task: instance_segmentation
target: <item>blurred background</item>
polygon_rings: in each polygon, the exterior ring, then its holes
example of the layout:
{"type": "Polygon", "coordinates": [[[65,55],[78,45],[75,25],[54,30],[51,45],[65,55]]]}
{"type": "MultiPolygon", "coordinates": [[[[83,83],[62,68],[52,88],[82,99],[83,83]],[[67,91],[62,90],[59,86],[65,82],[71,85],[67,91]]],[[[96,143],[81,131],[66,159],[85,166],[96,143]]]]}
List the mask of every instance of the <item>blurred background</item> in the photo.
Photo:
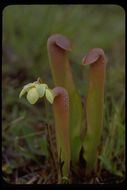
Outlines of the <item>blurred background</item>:
{"type": "MultiPolygon", "coordinates": [[[[28,83],[36,81],[38,77],[41,77],[43,81],[46,81],[50,88],[54,87],[49,64],[47,50],[47,40],[49,36],[55,33],[59,33],[68,37],[72,42],[73,48],[69,55],[71,61],[72,70],[74,77],[75,83],[83,99],[85,98],[87,84],[88,68],[81,65],[82,58],[89,50],[89,49],[98,47],[103,48],[107,58],[106,82],[105,87],[105,103],[104,107],[105,111],[104,118],[103,147],[103,151],[100,157],[104,167],[105,168],[116,175],[123,176],[125,171],[125,167],[124,163],[125,159],[125,101],[125,20],[125,13],[122,7],[115,5],[19,5],[6,6],[3,11],[2,44],[3,55],[2,58],[2,149],[3,161],[2,166],[5,179],[10,182],[15,180],[8,177],[17,168],[24,165],[27,161],[32,160],[38,163],[38,155],[43,155],[48,156],[47,145],[44,133],[44,123],[48,121],[49,124],[54,123],[50,105],[48,105],[49,112],[48,115],[48,120],[45,111],[43,101],[38,101],[34,106],[29,104],[25,98],[19,99],[19,94],[23,86],[28,83]]],[[[22,178],[19,183],[25,183],[26,177],[22,178]]]]}

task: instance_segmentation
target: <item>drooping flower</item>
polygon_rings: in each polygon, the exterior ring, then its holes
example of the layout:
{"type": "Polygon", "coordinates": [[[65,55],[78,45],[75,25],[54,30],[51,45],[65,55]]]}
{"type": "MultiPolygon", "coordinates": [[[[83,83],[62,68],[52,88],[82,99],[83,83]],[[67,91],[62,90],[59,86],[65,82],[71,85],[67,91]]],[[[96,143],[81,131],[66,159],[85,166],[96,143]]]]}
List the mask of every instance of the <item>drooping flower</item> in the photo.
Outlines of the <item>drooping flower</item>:
{"type": "Polygon", "coordinates": [[[20,93],[19,97],[21,98],[25,93],[27,93],[27,97],[26,95],[28,101],[29,101],[30,104],[35,104],[38,100],[40,98],[44,97],[45,94],[47,100],[52,104],[54,100],[54,96],[52,90],[48,88],[48,85],[44,83],[42,83],[38,80],[39,81],[36,81],[32,83],[30,83],[24,86],[20,93]]]}

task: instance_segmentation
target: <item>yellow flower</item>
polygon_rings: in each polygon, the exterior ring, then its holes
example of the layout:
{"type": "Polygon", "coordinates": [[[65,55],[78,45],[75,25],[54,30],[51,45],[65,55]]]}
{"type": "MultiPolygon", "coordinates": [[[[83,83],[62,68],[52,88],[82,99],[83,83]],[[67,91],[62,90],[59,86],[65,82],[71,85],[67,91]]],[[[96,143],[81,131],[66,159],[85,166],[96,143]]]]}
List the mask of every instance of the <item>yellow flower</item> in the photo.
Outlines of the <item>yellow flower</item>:
{"type": "Polygon", "coordinates": [[[30,104],[35,104],[38,100],[38,99],[43,97],[45,95],[48,101],[52,104],[54,100],[54,96],[52,90],[48,88],[48,85],[43,83],[41,83],[37,81],[36,81],[32,83],[30,83],[24,86],[20,93],[19,97],[21,98],[26,92],[27,94],[27,100],[28,100],[30,104]]]}

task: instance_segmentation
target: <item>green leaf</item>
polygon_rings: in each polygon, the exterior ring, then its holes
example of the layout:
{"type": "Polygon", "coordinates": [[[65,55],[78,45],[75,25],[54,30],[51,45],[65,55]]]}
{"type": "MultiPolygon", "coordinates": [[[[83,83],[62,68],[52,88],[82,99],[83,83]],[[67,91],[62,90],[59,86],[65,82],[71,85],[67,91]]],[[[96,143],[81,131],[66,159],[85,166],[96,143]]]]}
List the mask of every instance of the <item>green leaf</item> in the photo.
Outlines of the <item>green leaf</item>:
{"type": "Polygon", "coordinates": [[[42,152],[47,158],[48,156],[48,144],[46,139],[45,138],[41,138],[40,141],[42,152]]]}

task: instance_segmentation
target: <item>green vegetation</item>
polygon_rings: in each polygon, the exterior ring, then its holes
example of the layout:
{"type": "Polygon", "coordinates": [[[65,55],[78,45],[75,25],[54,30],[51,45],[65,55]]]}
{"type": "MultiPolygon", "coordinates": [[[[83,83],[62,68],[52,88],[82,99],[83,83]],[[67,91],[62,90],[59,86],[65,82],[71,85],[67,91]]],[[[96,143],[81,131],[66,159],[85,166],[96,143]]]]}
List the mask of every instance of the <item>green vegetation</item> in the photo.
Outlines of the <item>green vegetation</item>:
{"type": "MultiPolygon", "coordinates": [[[[104,130],[102,140],[100,147],[101,155],[99,158],[103,167],[115,175],[124,176],[125,172],[125,117],[124,113],[125,109],[125,94],[124,90],[125,86],[125,43],[125,15],[124,11],[121,7],[114,5],[75,5],[60,5],[33,5],[25,6],[8,6],[3,11],[3,41],[2,90],[2,141],[3,163],[3,169],[4,173],[9,174],[13,173],[14,169],[24,165],[30,160],[32,160],[41,167],[42,162],[39,158],[44,155],[48,158],[47,142],[45,137],[46,123],[51,126],[53,122],[53,116],[51,111],[51,107],[47,104],[48,114],[45,111],[44,101],[39,101],[36,105],[32,106],[24,99],[18,100],[19,93],[24,85],[32,81],[36,80],[39,75],[47,84],[48,82],[50,89],[54,87],[48,60],[48,55],[46,46],[48,37],[55,33],[60,33],[68,37],[73,43],[73,50],[69,55],[74,76],[74,80],[79,92],[84,100],[84,86],[86,86],[85,92],[87,92],[87,69],[83,69],[81,62],[85,52],[87,53],[89,49],[99,47],[104,49],[107,58],[105,94],[104,117],[104,130]]],[[[27,183],[28,179],[24,178],[19,178],[17,183],[27,183]]],[[[6,181],[12,183],[16,183],[16,181],[11,179],[7,176],[5,176],[6,181]]]]}

